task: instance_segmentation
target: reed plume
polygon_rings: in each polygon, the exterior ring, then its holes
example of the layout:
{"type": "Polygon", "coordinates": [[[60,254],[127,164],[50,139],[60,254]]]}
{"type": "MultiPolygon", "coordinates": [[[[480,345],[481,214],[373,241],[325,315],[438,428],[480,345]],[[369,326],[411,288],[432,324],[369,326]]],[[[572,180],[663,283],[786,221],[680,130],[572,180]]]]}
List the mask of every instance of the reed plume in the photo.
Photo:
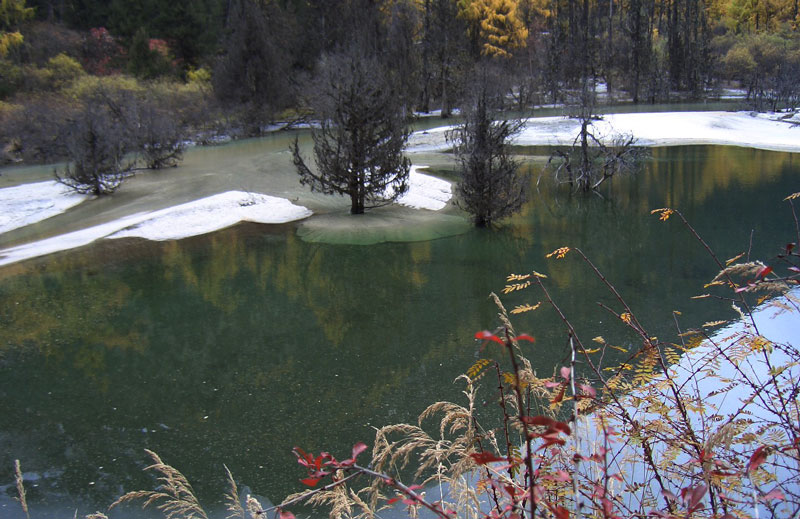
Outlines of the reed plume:
{"type": "Polygon", "coordinates": [[[160,501],[156,508],[163,512],[166,519],[208,519],[207,515],[200,505],[189,482],[182,473],[173,467],[163,462],[157,454],[145,448],[146,453],[152,458],[154,463],[143,470],[153,470],[161,475],[157,478],[160,484],[154,491],[134,491],[126,493],[109,506],[109,510],[121,504],[144,499],[143,508],[160,501]]]}

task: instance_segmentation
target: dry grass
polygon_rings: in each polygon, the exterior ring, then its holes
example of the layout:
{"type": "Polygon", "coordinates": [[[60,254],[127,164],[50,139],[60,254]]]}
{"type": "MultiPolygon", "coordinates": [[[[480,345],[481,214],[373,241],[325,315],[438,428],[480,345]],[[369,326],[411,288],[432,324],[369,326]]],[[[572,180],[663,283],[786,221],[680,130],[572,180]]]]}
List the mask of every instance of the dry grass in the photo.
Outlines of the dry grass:
{"type": "Polygon", "coordinates": [[[15,467],[15,477],[16,487],[18,495],[18,499],[21,505],[22,509],[26,516],[26,518],[30,519],[26,495],[23,483],[23,478],[22,474],[19,460],[15,460],[14,469],[15,467]]]}
{"type": "Polygon", "coordinates": [[[200,505],[189,482],[182,473],[173,467],[163,462],[157,454],[149,450],[144,450],[152,458],[154,463],[143,470],[152,470],[160,474],[158,478],[160,485],[155,491],[135,491],[126,493],[109,506],[109,510],[119,505],[133,501],[143,500],[142,509],[157,502],[156,508],[163,512],[166,519],[209,519],[200,505]]]}
{"type": "Polygon", "coordinates": [[[225,496],[226,509],[228,510],[229,514],[226,519],[232,519],[236,518],[241,519],[246,519],[245,512],[241,504],[240,497],[236,483],[231,472],[226,465],[224,465],[229,485],[229,489],[225,496]]]}

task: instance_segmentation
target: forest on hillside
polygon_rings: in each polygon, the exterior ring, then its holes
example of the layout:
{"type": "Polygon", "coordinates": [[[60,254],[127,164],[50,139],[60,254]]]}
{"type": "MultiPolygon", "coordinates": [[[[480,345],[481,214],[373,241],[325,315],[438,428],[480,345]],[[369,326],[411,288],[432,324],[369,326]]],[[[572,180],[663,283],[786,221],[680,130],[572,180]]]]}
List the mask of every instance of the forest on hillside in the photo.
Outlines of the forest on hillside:
{"type": "Polygon", "coordinates": [[[157,121],[163,134],[191,127],[195,135],[255,135],[273,121],[302,120],[319,90],[317,69],[335,53],[358,51],[382,64],[405,113],[440,111],[445,118],[461,105],[477,63],[491,67],[493,81],[507,110],[524,111],[536,105],[566,103],[582,88],[603,86],[611,99],[645,103],[712,97],[725,85],[744,89],[753,109],[764,110],[796,106],[800,92],[800,49],[798,0],[185,0],[125,2],[120,0],[2,0],[0,7],[0,135],[6,160],[46,160],[70,155],[62,147],[63,121],[77,118],[74,109],[103,101],[118,112],[136,113],[138,127],[157,121]]]}

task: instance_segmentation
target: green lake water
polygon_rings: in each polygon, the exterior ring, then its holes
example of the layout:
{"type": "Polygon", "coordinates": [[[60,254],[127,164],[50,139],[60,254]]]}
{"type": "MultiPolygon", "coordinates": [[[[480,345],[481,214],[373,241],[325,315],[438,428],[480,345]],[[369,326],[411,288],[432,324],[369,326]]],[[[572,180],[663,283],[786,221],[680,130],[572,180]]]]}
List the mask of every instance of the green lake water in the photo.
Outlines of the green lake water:
{"type": "MultiPolygon", "coordinates": [[[[430,402],[459,399],[462,386],[452,382],[479,358],[497,353],[480,350],[473,333],[499,325],[489,293],[502,291],[507,273],[544,272],[546,284],[587,343],[598,334],[617,345],[635,345],[637,340],[596,302],[620,308],[576,256],[547,260],[544,255],[563,245],[580,247],[619,289],[652,335],[675,341],[672,310],[680,310],[682,328],[734,317],[729,307],[691,299],[716,273],[717,267],[675,218],[663,223],[649,210],[666,206],[680,209],[724,260],[750,248],[753,258],[770,258],[797,235],[785,196],[800,190],[800,155],[718,146],[656,148],[639,176],[617,179],[599,196],[572,196],[543,177],[524,212],[496,231],[475,229],[436,240],[368,245],[336,245],[303,241],[294,224],[267,226],[244,224],[208,235],[175,242],[154,243],[141,240],[111,240],[0,269],[0,516],[23,517],[13,499],[13,460],[21,459],[33,519],[64,517],[101,510],[125,491],[153,488],[153,479],[140,470],[147,464],[146,447],[185,473],[208,508],[219,509],[225,487],[224,463],[250,491],[274,502],[299,489],[303,475],[291,452],[293,446],[347,456],[353,443],[373,440],[373,426],[414,420],[430,402]]],[[[538,339],[525,349],[540,374],[547,375],[567,357],[565,333],[551,308],[514,318],[517,329],[538,339]]],[[[507,307],[543,300],[541,294],[532,289],[502,297],[507,307]]],[[[482,405],[491,410],[493,382],[485,381],[482,405]]]]}

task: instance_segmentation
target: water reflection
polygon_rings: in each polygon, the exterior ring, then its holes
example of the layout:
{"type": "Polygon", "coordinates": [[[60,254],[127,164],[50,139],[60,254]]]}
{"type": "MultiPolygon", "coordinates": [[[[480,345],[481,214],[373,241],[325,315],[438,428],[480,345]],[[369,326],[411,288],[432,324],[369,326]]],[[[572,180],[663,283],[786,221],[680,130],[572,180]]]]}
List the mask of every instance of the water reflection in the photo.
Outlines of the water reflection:
{"type": "MultiPolygon", "coordinates": [[[[106,505],[123,491],[152,487],[152,481],[140,471],[146,461],[142,449],[150,448],[186,473],[205,503],[216,503],[224,492],[223,463],[244,483],[275,502],[299,488],[292,446],[346,453],[355,441],[372,439],[371,425],[412,420],[428,404],[441,399],[458,399],[460,388],[451,382],[481,355],[471,338],[474,332],[497,324],[488,293],[501,290],[507,273],[534,270],[547,274],[552,293],[584,337],[602,336],[619,345],[638,340],[594,303],[614,301],[574,256],[560,261],[545,260],[543,255],[563,245],[579,246],[618,287],[653,334],[666,339],[675,335],[668,318],[672,310],[683,310],[687,326],[726,316],[728,311],[687,299],[715,274],[715,267],[676,221],[660,222],[648,210],[669,205],[681,209],[724,258],[747,249],[754,228],[753,255],[766,257],[794,231],[789,215],[779,204],[797,182],[800,166],[792,154],[719,147],[657,148],[646,172],[634,179],[615,179],[605,197],[574,197],[544,180],[525,212],[497,231],[474,230],[437,240],[364,246],[309,243],[297,235],[295,227],[245,224],[207,236],[175,242],[114,241],[0,269],[0,416],[0,466],[10,467],[18,457],[26,470],[41,476],[29,495],[36,518],[50,517],[44,510],[89,512],[106,505]]],[[[516,318],[517,327],[538,337],[529,354],[544,375],[565,359],[565,335],[550,309],[516,318]]],[[[542,298],[534,292],[505,296],[507,307],[542,298]]],[[[13,496],[9,470],[0,484],[13,496]]]]}

